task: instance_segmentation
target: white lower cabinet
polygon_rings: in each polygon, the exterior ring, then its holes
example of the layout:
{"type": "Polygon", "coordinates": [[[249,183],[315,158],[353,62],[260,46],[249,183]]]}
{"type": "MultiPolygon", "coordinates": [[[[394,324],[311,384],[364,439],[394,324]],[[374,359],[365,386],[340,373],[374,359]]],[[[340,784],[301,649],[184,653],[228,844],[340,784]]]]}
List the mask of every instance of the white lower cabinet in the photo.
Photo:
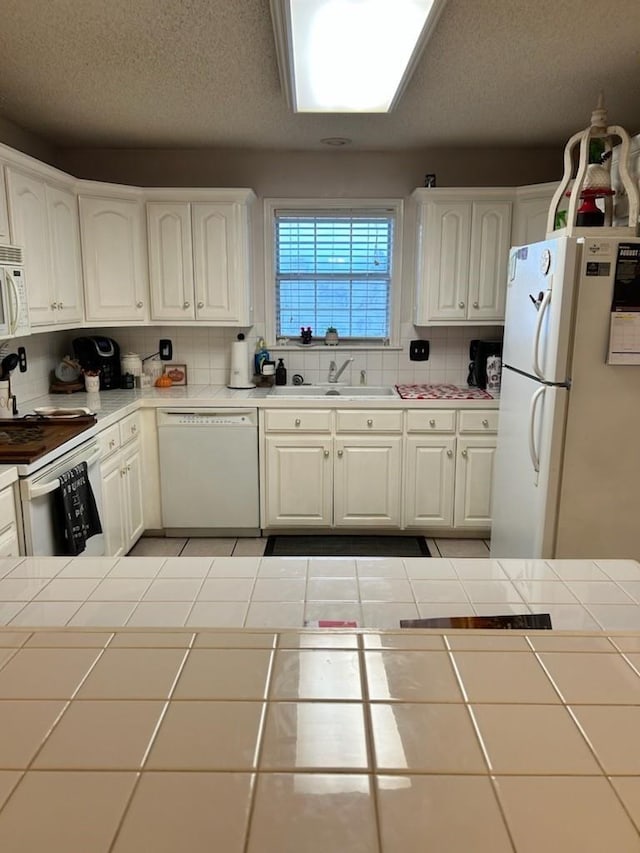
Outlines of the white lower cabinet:
{"type": "Polygon", "coordinates": [[[263,459],[262,464],[262,527],[379,528],[441,530],[471,529],[481,531],[490,529],[493,468],[497,428],[498,410],[413,409],[401,410],[271,410],[262,412],[263,459]]]}
{"type": "Polygon", "coordinates": [[[19,539],[15,503],[14,487],[11,485],[0,491],[0,557],[11,557],[20,555],[19,539]]]}
{"type": "Polygon", "coordinates": [[[102,449],[101,473],[103,506],[102,515],[102,524],[105,537],[105,556],[124,556],[140,537],[144,530],[144,519],[142,493],[142,445],[140,437],[140,413],[134,413],[101,433],[100,438],[102,449]]]}
{"type": "Polygon", "coordinates": [[[330,435],[324,436],[306,435],[302,437],[283,435],[268,435],[265,440],[266,490],[265,498],[266,512],[263,526],[280,526],[329,527],[332,523],[333,491],[332,451],[333,443],[330,435]]]}
{"type": "Polygon", "coordinates": [[[264,445],[263,526],[302,527],[399,527],[401,518],[402,412],[352,410],[348,412],[279,410],[266,410],[263,414],[264,445]],[[370,433],[364,436],[358,430],[370,433]],[[398,432],[391,436],[385,432],[398,432]]]}
{"type": "Polygon", "coordinates": [[[399,527],[401,519],[401,481],[402,435],[394,436],[378,435],[356,436],[340,436],[334,443],[334,525],[353,527],[399,527]]]}
{"type": "Polygon", "coordinates": [[[496,446],[498,415],[497,411],[464,410],[459,412],[456,467],[454,517],[454,528],[489,528],[491,523],[491,506],[493,475],[493,466],[496,446]]]}
{"type": "Polygon", "coordinates": [[[485,528],[491,525],[492,472],[496,446],[496,438],[488,436],[485,438],[458,438],[458,457],[456,463],[454,526],[458,528],[468,527],[473,528],[485,528]]]}
{"type": "Polygon", "coordinates": [[[445,528],[453,526],[453,504],[455,473],[455,451],[456,441],[454,437],[441,436],[437,437],[408,435],[405,441],[405,527],[434,528],[445,528]]]}

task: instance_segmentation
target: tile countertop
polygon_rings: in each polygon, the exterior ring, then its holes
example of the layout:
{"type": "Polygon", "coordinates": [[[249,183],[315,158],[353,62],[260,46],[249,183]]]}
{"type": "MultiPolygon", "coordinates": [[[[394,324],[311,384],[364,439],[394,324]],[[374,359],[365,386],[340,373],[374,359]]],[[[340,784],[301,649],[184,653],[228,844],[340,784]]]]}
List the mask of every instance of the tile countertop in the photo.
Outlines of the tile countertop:
{"type": "Polygon", "coordinates": [[[7,853],[68,853],[72,851],[230,853],[325,853],[329,849],[361,853],[421,853],[426,850],[468,853],[527,853],[544,849],[569,853],[640,852],[640,632],[621,634],[482,631],[340,632],[89,629],[34,630],[0,629],[0,850],[7,853]]]}

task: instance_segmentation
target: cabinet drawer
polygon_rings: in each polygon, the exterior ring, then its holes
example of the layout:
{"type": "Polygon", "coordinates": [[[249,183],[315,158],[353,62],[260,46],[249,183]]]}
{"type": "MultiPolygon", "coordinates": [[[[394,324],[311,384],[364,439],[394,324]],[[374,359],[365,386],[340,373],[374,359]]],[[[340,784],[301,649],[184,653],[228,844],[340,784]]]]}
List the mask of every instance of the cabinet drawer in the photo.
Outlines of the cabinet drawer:
{"type": "Polygon", "coordinates": [[[132,414],[124,418],[119,422],[120,438],[120,445],[123,446],[141,434],[141,419],[139,411],[132,414]]]}
{"type": "Polygon", "coordinates": [[[409,410],[407,413],[407,432],[413,433],[416,432],[422,433],[429,432],[442,432],[451,433],[455,432],[456,420],[456,414],[455,410],[409,410]]]}
{"type": "Polygon", "coordinates": [[[497,410],[490,410],[478,411],[464,410],[459,412],[459,433],[497,433],[498,425],[498,416],[499,414],[497,410]]]}
{"type": "Polygon", "coordinates": [[[316,410],[306,409],[302,410],[286,409],[266,410],[264,416],[265,432],[277,431],[308,432],[331,432],[331,410],[316,410]]]}
{"type": "Polygon", "coordinates": [[[105,459],[120,448],[120,435],[119,424],[117,423],[99,433],[98,438],[98,442],[100,446],[101,453],[100,458],[105,459]]]}
{"type": "Polygon", "coordinates": [[[15,527],[16,521],[13,487],[9,486],[0,493],[0,533],[12,526],[15,527]]]}
{"type": "Polygon", "coordinates": [[[336,432],[340,433],[351,432],[366,432],[370,431],[381,432],[402,432],[402,426],[403,412],[399,410],[337,410],[336,415],[336,432]]]}

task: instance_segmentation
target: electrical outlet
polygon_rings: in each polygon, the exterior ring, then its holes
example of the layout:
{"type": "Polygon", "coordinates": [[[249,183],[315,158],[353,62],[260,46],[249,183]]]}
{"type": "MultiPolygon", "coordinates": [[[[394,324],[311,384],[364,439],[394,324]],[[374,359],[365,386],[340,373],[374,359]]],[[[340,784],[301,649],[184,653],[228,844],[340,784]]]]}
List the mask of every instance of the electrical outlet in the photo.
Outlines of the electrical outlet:
{"type": "Polygon", "coordinates": [[[26,349],[23,347],[18,347],[17,354],[19,359],[18,364],[20,373],[23,373],[27,371],[27,360],[26,349]]]}
{"type": "Polygon", "coordinates": [[[418,340],[420,339],[410,341],[409,356],[410,361],[426,361],[429,357],[429,340],[418,340]]]}
{"type": "Polygon", "coordinates": [[[160,339],[159,346],[159,355],[161,360],[165,360],[170,361],[173,356],[172,341],[169,339],[160,339]]]}

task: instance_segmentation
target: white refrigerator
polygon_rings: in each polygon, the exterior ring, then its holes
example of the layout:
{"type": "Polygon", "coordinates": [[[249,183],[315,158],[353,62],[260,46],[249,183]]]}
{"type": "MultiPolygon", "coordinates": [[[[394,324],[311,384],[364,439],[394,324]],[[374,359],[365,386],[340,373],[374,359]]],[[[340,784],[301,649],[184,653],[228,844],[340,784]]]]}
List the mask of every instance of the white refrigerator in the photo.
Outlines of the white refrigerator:
{"type": "Polygon", "coordinates": [[[640,558],[640,366],[608,364],[610,322],[619,244],[640,243],[640,238],[623,240],[604,238],[561,238],[510,249],[498,436],[494,469],[492,508],[491,557],[501,558],[640,558]]]}

